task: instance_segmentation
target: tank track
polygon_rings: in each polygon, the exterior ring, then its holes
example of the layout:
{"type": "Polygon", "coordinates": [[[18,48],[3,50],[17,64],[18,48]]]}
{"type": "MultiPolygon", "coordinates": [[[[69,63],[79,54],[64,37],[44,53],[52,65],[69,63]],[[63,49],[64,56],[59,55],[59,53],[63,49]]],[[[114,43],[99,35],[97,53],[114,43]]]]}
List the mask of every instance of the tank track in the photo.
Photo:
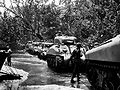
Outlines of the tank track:
{"type": "Polygon", "coordinates": [[[91,84],[95,89],[96,90],[120,90],[120,62],[110,62],[106,61],[92,60],[86,59],[85,62],[85,68],[86,66],[85,72],[88,79],[91,84]]]}
{"type": "Polygon", "coordinates": [[[59,55],[47,55],[46,58],[48,66],[48,67],[57,72],[63,72],[61,73],[66,72],[72,72],[73,70],[71,69],[74,69],[70,66],[68,61],[64,61],[64,57],[59,55]]]}
{"type": "Polygon", "coordinates": [[[106,61],[102,61],[98,60],[100,61],[96,60],[92,60],[86,59],[86,64],[89,66],[95,67],[96,68],[101,69],[101,68],[105,70],[111,70],[109,71],[114,70],[119,71],[120,69],[120,62],[114,62],[106,61]]]}

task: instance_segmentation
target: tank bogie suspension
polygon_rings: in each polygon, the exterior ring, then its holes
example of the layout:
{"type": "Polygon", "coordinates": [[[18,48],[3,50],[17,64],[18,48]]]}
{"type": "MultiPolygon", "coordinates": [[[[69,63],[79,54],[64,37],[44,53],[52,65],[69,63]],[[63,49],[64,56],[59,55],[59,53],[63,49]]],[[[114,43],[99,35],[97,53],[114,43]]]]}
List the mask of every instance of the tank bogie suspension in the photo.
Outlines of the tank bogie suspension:
{"type": "Polygon", "coordinates": [[[105,42],[100,45],[99,46],[87,51],[85,55],[86,59],[85,61],[86,63],[86,71],[89,82],[90,80],[91,85],[95,87],[95,90],[99,90],[98,88],[100,88],[100,90],[116,90],[120,90],[120,35],[117,35],[117,36],[105,42]]]}
{"type": "Polygon", "coordinates": [[[90,60],[86,60],[86,71],[87,77],[92,86],[96,89],[94,90],[119,90],[120,88],[120,63],[118,62],[108,62],[100,61],[90,60]]]}
{"type": "Polygon", "coordinates": [[[47,60],[48,66],[55,68],[58,67],[63,64],[63,57],[58,55],[47,55],[47,60]]]}

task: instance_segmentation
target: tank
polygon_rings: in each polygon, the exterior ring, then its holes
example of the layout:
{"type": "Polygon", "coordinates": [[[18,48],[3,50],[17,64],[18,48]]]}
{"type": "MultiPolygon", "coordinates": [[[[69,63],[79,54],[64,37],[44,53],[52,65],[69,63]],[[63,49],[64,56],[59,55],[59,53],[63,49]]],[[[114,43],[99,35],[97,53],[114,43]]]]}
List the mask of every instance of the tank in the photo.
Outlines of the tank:
{"type": "Polygon", "coordinates": [[[103,43],[99,46],[90,50],[87,51],[85,56],[86,58],[84,66],[85,70],[84,70],[88,79],[91,84],[95,89],[96,90],[120,90],[120,35],[117,36],[103,43]]]}
{"type": "Polygon", "coordinates": [[[54,45],[50,47],[46,54],[46,57],[48,58],[46,58],[48,66],[49,67],[56,71],[57,72],[66,72],[73,71],[70,69],[73,69],[70,61],[71,54],[76,47],[75,45],[76,41],[76,37],[70,36],[56,36],[54,39],[54,45]]]}
{"type": "Polygon", "coordinates": [[[42,42],[40,46],[38,47],[37,52],[38,58],[46,61],[46,54],[49,49],[53,44],[54,43],[46,42],[42,42]]]}

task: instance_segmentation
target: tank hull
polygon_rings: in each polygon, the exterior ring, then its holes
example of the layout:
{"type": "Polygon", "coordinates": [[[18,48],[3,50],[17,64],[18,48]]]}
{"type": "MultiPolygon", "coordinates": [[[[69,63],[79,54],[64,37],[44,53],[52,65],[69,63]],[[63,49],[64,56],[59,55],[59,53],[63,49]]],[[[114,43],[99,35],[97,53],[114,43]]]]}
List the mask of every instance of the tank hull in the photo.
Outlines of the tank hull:
{"type": "Polygon", "coordinates": [[[118,36],[114,38],[109,40],[109,42],[102,45],[98,47],[92,49],[86,52],[86,56],[85,65],[84,67],[86,67],[85,73],[86,73],[88,79],[91,84],[95,89],[96,90],[120,90],[120,37],[118,36]]]}
{"type": "Polygon", "coordinates": [[[64,45],[60,45],[59,49],[58,46],[59,45],[54,45],[51,47],[50,48],[47,53],[46,58],[48,66],[49,67],[52,69],[57,72],[72,72],[73,70],[73,64],[70,59],[71,55],[71,51],[72,53],[75,48],[68,48],[68,46],[64,45]]]}

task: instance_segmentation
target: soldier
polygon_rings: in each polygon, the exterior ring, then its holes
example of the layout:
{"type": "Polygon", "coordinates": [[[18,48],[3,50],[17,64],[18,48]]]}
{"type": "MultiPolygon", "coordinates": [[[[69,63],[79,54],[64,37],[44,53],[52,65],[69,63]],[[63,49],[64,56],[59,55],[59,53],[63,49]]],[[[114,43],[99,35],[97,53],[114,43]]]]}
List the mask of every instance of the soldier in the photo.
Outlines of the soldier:
{"type": "Polygon", "coordinates": [[[82,46],[80,43],[77,43],[77,47],[73,52],[71,58],[71,60],[75,60],[73,61],[74,63],[74,68],[71,80],[72,85],[74,83],[75,83],[74,79],[77,75],[77,81],[79,85],[79,78],[80,80],[79,75],[79,73],[82,72],[83,69],[79,66],[82,65],[83,61],[81,57],[83,56],[82,49],[81,50],[82,46]]]}
{"type": "Polygon", "coordinates": [[[11,66],[11,54],[12,52],[10,48],[9,47],[7,51],[8,55],[7,59],[8,65],[9,66],[11,66]]]}

